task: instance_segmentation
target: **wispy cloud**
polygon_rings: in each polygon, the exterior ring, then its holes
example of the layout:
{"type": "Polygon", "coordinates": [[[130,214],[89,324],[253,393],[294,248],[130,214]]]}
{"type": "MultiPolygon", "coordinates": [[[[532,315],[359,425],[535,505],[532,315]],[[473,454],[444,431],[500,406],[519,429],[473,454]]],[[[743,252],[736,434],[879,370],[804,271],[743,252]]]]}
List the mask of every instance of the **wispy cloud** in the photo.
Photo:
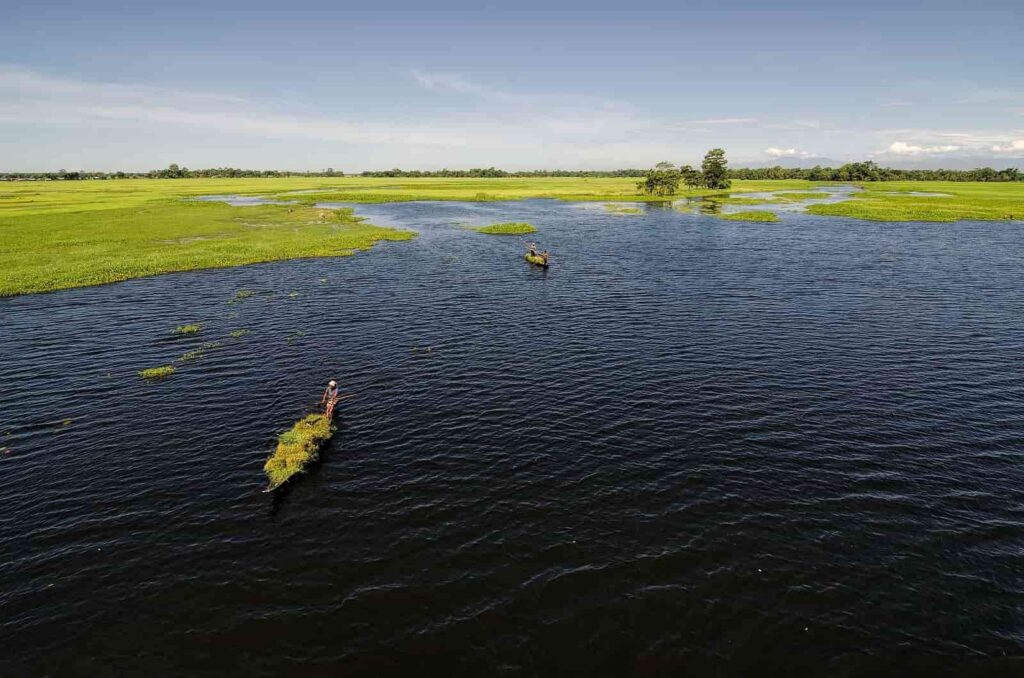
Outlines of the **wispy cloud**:
{"type": "Polygon", "coordinates": [[[451,91],[463,94],[469,94],[488,99],[492,99],[509,102],[523,103],[527,100],[523,97],[472,81],[459,74],[453,73],[431,73],[419,71],[413,71],[412,76],[423,88],[434,91],[451,91]]]}
{"type": "Polygon", "coordinates": [[[811,153],[793,148],[785,148],[769,147],[764,151],[768,156],[776,158],[791,157],[799,157],[797,158],[809,157],[811,153]]]}
{"type": "Polygon", "coordinates": [[[901,141],[895,141],[887,148],[887,152],[898,155],[919,155],[948,153],[960,150],[960,146],[951,144],[926,146],[917,145],[901,141]]]}
{"type": "Polygon", "coordinates": [[[1017,140],[1013,140],[1005,145],[992,145],[991,150],[998,153],[1024,152],[1024,139],[1017,140]]]}
{"type": "Polygon", "coordinates": [[[725,125],[748,124],[758,122],[758,118],[748,117],[732,117],[730,118],[718,118],[695,120],[689,121],[690,124],[703,125],[725,125]]]}

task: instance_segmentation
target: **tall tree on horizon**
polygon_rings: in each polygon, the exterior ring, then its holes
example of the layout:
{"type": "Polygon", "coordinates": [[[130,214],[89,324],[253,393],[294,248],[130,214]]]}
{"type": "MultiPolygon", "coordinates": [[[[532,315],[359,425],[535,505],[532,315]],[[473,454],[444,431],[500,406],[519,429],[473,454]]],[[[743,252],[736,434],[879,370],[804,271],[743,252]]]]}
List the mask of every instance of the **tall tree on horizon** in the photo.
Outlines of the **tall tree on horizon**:
{"type": "Polygon", "coordinates": [[[725,151],[720,148],[715,148],[708,151],[705,156],[702,163],[702,171],[705,186],[710,189],[727,189],[731,187],[731,181],[728,175],[727,161],[725,157],[725,151]]]}

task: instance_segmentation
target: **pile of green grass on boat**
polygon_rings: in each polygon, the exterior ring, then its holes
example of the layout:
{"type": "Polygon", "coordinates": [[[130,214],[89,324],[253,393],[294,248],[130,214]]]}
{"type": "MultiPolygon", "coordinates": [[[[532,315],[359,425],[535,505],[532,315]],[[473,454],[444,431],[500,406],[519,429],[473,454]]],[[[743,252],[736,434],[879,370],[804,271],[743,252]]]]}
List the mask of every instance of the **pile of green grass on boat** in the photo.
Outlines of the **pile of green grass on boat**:
{"type": "Polygon", "coordinates": [[[303,472],[307,466],[318,458],[321,446],[334,434],[336,428],[328,418],[321,414],[310,414],[296,423],[290,430],[280,435],[276,450],[265,463],[264,470],[269,481],[267,492],[279,487],[294,475],[303,472]]]}
{"type": "Polygon", "coordinates": [[[139,371],[138,375],[144,379],[158,379],[167,377],[174,373],[175,369],[172,365],[167,365],[153,368],[149,368],[139,371]]]}
{"type": "Polygon", "coordinates": [[[751,210],[747,211],[716,215],[721,219],[739,221],[762,222],[776,222],[780,220],[774,212],[763,210],[751,210]]]}
{"type": "Polygon", "coordinates": [[[502,235],[516,235],[536,232],[537,230],[533,225],[525,222],[506,222],[502,223],[498,223],[486,226],[474,227],[474,230],[480,233],[502,235]]]}

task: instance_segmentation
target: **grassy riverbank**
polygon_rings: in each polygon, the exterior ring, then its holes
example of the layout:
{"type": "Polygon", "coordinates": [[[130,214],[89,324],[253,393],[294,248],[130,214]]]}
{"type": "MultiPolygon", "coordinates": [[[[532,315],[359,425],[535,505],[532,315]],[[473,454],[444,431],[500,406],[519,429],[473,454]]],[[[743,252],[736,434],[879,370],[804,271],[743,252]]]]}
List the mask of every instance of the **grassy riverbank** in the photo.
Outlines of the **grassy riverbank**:
{"type": "Polygon", "coordinates": [[[378,241],[410,239],[414,233],[373,226],[346,210],[322,210],[306,207],[268,205],[238,208],[222,203],[189,202],[177,200],[159,200],[133,207],[89,208],[74,212],[44,211],[0,218],[0,296],[56,290],[112,282],[161,273],[230,266],[294,258],[349,255],[378,241]]]}
{"type": "Polygon", "coordinates": [[[862,184],[863,191],[853,194],[850,200],[837,203],[809,205],[807,209],[808,213],[832,216],[841,216],[880,221],[927,221],[946,222],[964,219],[989,220],[1024,220],[1024,183],[950,182],[879,182],[862,184]],[[938,193],[944,195],[915,195],[915,193],[938,193]]]}

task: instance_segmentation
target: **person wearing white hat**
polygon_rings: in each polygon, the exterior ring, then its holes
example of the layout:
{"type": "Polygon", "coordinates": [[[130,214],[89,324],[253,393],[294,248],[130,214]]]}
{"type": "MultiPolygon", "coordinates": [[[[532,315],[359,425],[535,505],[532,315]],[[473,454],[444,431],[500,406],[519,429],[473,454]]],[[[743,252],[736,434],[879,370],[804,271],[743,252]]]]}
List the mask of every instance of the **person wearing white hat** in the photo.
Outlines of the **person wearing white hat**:
{"type": "Polygon", "coordinates": [[[338,389],[336,380],[330,380],[321,400],[321,405],[325,405],[325,415],[329,420],[333,415],[333,411],[338,399],[338,389]]]}

